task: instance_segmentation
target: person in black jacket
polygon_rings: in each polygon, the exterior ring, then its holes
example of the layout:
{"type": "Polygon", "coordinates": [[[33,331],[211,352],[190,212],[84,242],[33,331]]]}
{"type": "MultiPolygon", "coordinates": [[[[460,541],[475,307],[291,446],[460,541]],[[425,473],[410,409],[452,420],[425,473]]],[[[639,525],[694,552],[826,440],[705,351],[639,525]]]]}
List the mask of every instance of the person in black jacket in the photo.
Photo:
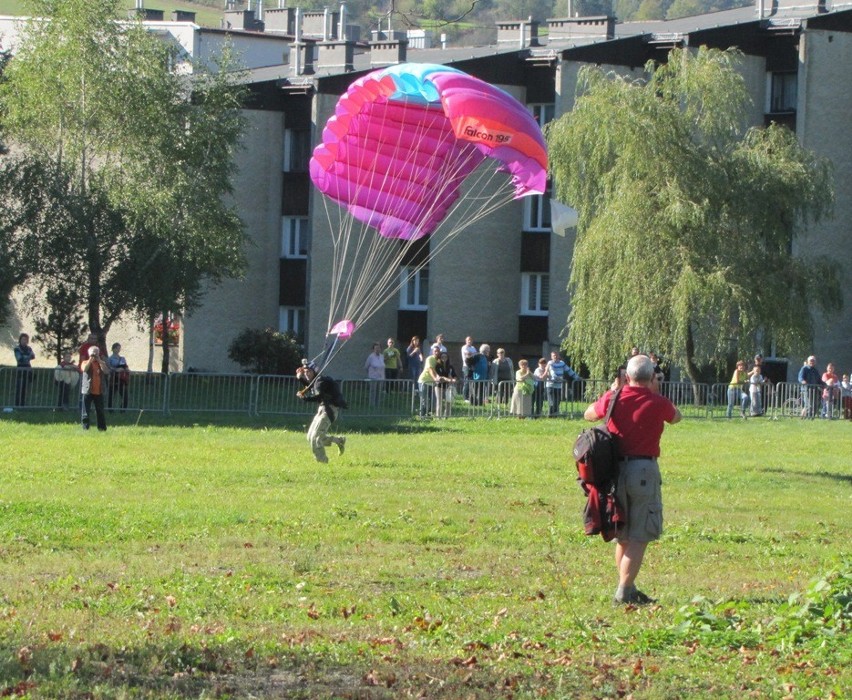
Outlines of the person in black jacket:
{"type": "Polygon", "coordinates": [[[329,435],[330,426],[337,420],[341,409],[347,408],[347,404],[341,392],[339,383],[331,377],[324,375],[317,375],[308,385],[311,389],[297,392],[297,396],[305,402],[316,402],[320,404],[307,433],[307,439],[318,462],[327,463],[328,459],[325,449],[333,444],[337,445],[339,454],[344,454],[346,438],[342,436],[329,435]]]}

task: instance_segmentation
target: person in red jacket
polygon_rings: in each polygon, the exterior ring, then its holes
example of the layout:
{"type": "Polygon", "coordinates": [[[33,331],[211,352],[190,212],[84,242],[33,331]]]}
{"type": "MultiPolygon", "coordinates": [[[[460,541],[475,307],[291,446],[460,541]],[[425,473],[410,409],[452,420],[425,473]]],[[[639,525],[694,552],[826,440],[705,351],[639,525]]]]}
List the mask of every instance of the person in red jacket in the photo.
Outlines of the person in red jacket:
{"type": "MultiPolygon", "coordinates": [[[[626,525],[620,533],[616,544],[615,559],[620,580],[613,599],[620,604],[647,604],[655,601],[637,589],[635,584],[648,543],[659,538],[662,532],[662,504],[660,471],[657,460],[660,454],[660,441],[665,423],[673,424],[681,420],[681,414],[673,403],[659,394],[659,380],[652,361],[646,355],[635,355],[627,363],[627,385],[622,389],[607,427],[617,440],[621,458],[616,495],[626,514],[626,525]]],[[[613,391],[609,390],[585,410],[584,419],[596,422],[605,416],[613,391]]]]}

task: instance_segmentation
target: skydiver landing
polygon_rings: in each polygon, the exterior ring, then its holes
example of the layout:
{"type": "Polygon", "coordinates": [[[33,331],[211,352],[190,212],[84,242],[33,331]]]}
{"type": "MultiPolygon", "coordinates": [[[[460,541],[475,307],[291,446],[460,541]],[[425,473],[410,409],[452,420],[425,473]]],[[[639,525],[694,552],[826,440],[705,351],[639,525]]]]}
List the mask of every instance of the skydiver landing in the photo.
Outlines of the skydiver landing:
{"type": "Polygon", "coordinates": [[[333,444],[337,445],[339,454],[344,454],[346,438],[342,436],[329,435],[328,431],[333,423],[338,419],[340,409],[347,408],[347,404],[341,393],[339,383],[332,378],[324,375],[314,376],[313,369],[303,365],[299,380],[307,386],[296,394],[304,402],[319,402],[316,414],[307,432],[307,439],[318,462],[327,463],[328,459],[325,449],[333,444]]]}

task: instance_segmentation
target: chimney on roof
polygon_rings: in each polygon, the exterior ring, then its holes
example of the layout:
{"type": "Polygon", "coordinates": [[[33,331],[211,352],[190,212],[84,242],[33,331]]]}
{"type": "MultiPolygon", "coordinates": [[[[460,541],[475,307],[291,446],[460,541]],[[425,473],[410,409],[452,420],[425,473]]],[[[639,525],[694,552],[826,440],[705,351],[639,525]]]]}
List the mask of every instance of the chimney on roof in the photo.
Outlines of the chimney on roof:
{"type": "Polygon", "coordinates": [[[341,3],[340,7],[339,20],[339,24],[338,37],[344,42],[348,39],[348,35],[346,29],[346,22],[348,18],[348,13],[347,8],[345,3],[341,3]]]}
{"type": "Polygon", "coordinates": [[[172,20],[178,22],[195,22],[196,14],[195,12],[186,11],[182,10],[172,10],[172,20]]]}
{"type": "Polygon", "coordinates": [[[522,48],[539,45],[538,36],[538,29],[539,23],[530,17],[528,20],[514,20],[497,22],[497,44],[513,43],[517,44],[522,48]]]}
{"type": "Polygon", "coordinates": [[[497,44],[518,44],[522,49],[528,46],[538,46],[538,23],[531,16],[528,20],[519,19],[515,19],[502,22],[497,22],[497,44]]]}
{"type": "Polygon", "coordinates": [[[295,34],[295,8],[278,7],[280,8],[272,8],[264,11],[264,25],[265,31],[276,33],[295,34]]]}
{"type": "Polygon", "coordinates": [[[262,22],[255,17],[254,11],[250,9],[244,10],[226,10],[224,13],[224,19],[223,26],[228,29],[242,30],[247,31],[263,31],[264,26],[262,22]]]}
{"type": "Polygon", "coordinates": [[[585,16],[581,17],[555,18],[547,19],[549,42],[561,41],[580,38],[589,39],[613,39],[615,18],[610,16],[585,16]]]}
{"type": "Polygon", "coordinates": [[[346,23],[348,17],[348,13],[345,3],[341,3],[339,13],[337,40],[329,36],[329,40],[316,43],[316,70],[329,70],[337,72],[350,72],[354,70],[355,41],[349,38],[352,33],[346,23]]]}
{"type": "MultiPolygon", "coordinates": [[[[379,67],[398,64],[406,62],[408,40],[404,38],[394,37],[378,38],[370,42],[370,62],[372,67],[379,67]]],[[[374,34],[382,34],[379,32],[374,32],[374,34]]]]}

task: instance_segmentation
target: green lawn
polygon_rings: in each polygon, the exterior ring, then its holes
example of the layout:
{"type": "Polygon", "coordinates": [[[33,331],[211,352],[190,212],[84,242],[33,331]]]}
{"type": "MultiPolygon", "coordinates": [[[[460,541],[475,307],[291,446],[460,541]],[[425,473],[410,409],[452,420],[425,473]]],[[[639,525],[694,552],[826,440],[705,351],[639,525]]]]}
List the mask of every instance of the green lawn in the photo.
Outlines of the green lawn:
{"type": "Polygon", "coordinates": [[[567,454],[581,423],[560,420],[367,423],[344,418],[339,430],[348,436],[346,455],[316,465],[298,423],[231,418],[234,424],[166,423],[161,417],[110,415],[110,431],[85,433],[58,414],[14,414],[0,418],[0,694],[37,698],[320,697],[395,698],[616,698],[841,698],[852,685],[852,561],[849,544],[852,498],[852,424],[839,421],[687,421],[667,429],[662,462],[667,529],[662,541],[651,546],[639,582],[660,604],[642,609],[613,607],[612,545],[581,534],[582,498],[567,454]]]}

